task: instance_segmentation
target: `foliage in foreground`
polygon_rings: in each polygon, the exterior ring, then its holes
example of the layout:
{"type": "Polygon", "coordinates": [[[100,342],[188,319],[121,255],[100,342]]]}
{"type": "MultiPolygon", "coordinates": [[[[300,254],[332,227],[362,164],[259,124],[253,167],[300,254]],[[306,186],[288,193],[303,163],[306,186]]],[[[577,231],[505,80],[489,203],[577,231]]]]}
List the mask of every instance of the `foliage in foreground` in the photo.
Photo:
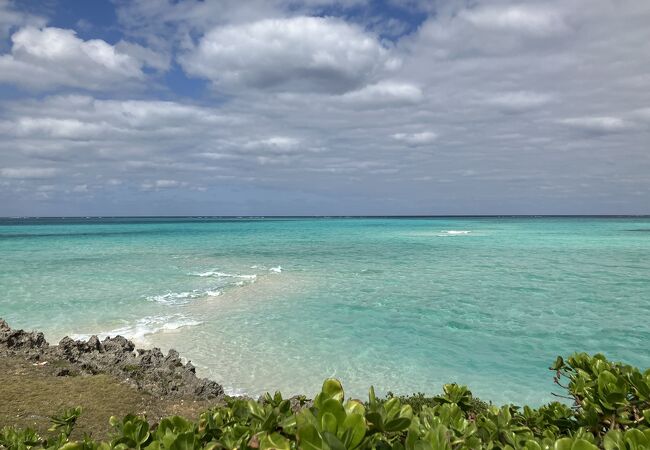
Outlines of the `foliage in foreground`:
{"type": "Polygon", "coordinates": [[[370,449],[391,450],[484,449],[565,450],[635,450],[650,449],[650,368],[643,373],[631,366],[607,361],[602,355],[590,356],[581,352],[563,360],[560,356],[551,368],[555,373],[555,383],[564,389],[573,406],[554,401],[537,409],[510,405],[498,407],[477,401],[466,387],[453,384],[445,385],[443,395],[431,398],[422,396],[377,398],[371,387],[368,402],[344,398],[343,390],[338,380],[326,379],[312,406],[293,413],[290,402],[277,393],[273,396],[267,394],[261,402],[234,398],[227,400],[226,405],[204,412],[197,423],[178,417],[165,418],[156,426],[151,426],[144,417],[131,416],[110,419],[116,435],[110,442],[95,442],[89,437],[71,443],[69,438],[80,410],[72,409],[53,419],[52,436],[45,438],[28,429],[4,428],[0,433],[0,447],[11,449],[45,448],[73,450],[144,449],[154,450],[217,449],[272,449],[335,450],[370,449]]]}

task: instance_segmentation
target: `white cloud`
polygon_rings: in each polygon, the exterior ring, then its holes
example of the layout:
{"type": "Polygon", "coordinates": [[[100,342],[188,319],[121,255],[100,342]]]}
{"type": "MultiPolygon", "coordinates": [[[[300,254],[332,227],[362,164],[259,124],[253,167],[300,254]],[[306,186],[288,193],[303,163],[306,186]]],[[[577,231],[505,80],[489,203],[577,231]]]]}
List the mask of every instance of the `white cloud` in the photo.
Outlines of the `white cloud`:
{"type": "Polygon", "coordinates": [[[21,138],[40,139],[49,142],[48,138],[78,140],[131,139],[154,132],[169,136],[191,136],[195,131],[191,125],[199,125],[210,127],[234,123],[238,118],[219,113],[213,109],[168,101],[125,100],[101,100],[86,96],[52,96],[39,103],[18,103],[12,119],[0,122],[0,133],[21,138]]]}
{"type": "Polygon", "coordinates": [[[59,173],[59,170],[52,168],[26,167],[15,167],[13,168],[4,168],[0,169],[0,176],[7,178],[24,179],[33,179],[48,178],[53,177],[59,173]]]}
{"type": "Polygon", "coordinates": [[[565,32],[568,28],[561,14],[557,11],[550,8],[537,5],[513,5],[479,6],[473,9],[465,10],[459,16],[478,27],[491,30],[500,30],[520,32],[540,36],[557,34],[565,32]]]}
{"type": "Polygon", "coordinates": [[[184,69],[190,74],[211,80],[218,89],[230,90],[244,88],[268,89],[279,91],[342,93],[357,89],[376,78],[380,74],[397,67],[399,63],[373,36],[366,33],[359,27],[334,18],[312,17],[295,17],[282,19],[267,19],[239,25],[232,25],[216,28],[202,37],[197,47],[181,58],[184,69]]]}
{"type": "Polygon", "coordinates": [[[171,179],[159,179],[152,182],[151,181],[142,183],[140,188],[143,190],[152,190],[171,189],[181,187],[185,187],[189,186],[189,183],[171,179]]]}
{"type": "Polygon", "coordinates": [[[531,51],[541,51],[549,46],[567,42],[568,37],[575,29],[567,23],[565,16],[570,14],[567,7],[552,0],[546,4],[513,2],[503,1],[496,4],[489,4],[478,2],[472,7],[464,6],[460,3],[451,3],[454,7],[441,8],[436,15],[429,18],[421,27],[418,33],[418,40],[431,47],[426,52],[433,54],[436,59],[474,58],[484,56],[510,56],[531,51]]]}
{"type": "Polygon", "coordinates": [[[260,150],[259,149],[271,151],[272,152],[282,153],[295,151],[300,146],[300,140],[292,137],[282,136],[274,136],[269,138],[251,141],[244,144],[244,148],[260,150]]]}
{"type": "Polygon", "coordinates": [[[167,188],[176,187],[180,185],[179,181],[173,180],[168,180],[162,179],[160,180],[156,180],[155,185],[156,187],[161,188],[167,188]]]}
{"type": "Polygon", "coordinates": [[[47,117],[43,118],[21,117],[16,122],[3,124],[3,126],[12,128],[12,132],[19,136],[32,137],[38,136],[69,139],[81,139],[95,137],[104,130],[105,126],[98,123],[94,123],[84,122],[78,119],[62,119],[47,117]]]}
{"type": "Polygon", "coordinates": [[[423,131],[425,132],[411,133],[397,133],[392,135],[393,139],[404,142],[410,145],[415,145],[413,146],[429,144],[433,142],[439,137],[436,133],[429,131],[423,131]]]}
{"type": "Polygon", "coordinates": [[[30,25],[40,27],[44,26],[46,22],[45,18],[31,14],[29,14],[16,10],[13,5],[9,0],[0,0],[0,39],[4,39],[10,32],[14,28],[30,25]]]}
{"type": "Polygon", "coordinates": [[[422,101],[424,97],[421,89],[417,86],[409,83],[388,81],[382,81],[378,83],[369,85],[355,91],[349,92],[340,97],[343,102],[355,105],[373,107],[390,106],[411,105],[422,101]]]}
{"type": "Polygon", "coordinates": [[[522,112],[527,111],[541,107],[552,101],[552,97],[550,95],[536,92],[518,91],[516,92],[509,92],[496,95],[490,96],[485,100],[486,104],[494,106],[505,112],[522,112]]]}
{"type": "Polygon", "coordinates": [[[133,43],[122,40],[115,45],[116,51],[128,55],[137,60],[142,62],[150,67],[161,71],[165,71],[169,69],[171,62],[171,55],[163,52],[157,52],[149,48],[133,43]]]}
{"type": "Polygon", "coordinates": [[[96,39],[85,41],[77,37],[73,30],[49,27],[41,29],[29,26],[18,31],[12,35],[12,53],[0,55],[0,83],[10,83],[37,89],[45,89],[58,86],[77,87],[95,90],[111,90],[116,88],[115,82],[139,81],[145,78],[141,69],[143,62],[118,50],[113,46],[102,40],[96,39]]]}
{"type": "Polygon", "coordinates": [[[634,125],[632,123],[617,117],[610,117],[605,116],[601,117],[580,117],[564,119],[560,121],[563,124],[586,132],[595,133],[613,133],[620,132],[631,129],[634,125]]]}
{"type": "MultiPolygon", "coordinates": [[[[316,18],[324,39],[305,31],[285,33],[306,14],[320,14],[302,2],[271,0],[202,2],[162,0],[118,2],[121,7],[153,12],[148,16],[135,15],[124,38],[156,49],[156,55],[119,43],[114,51],[163,69],[166,55],[172,49],[186,58],[196,57],[204,77],[229,96],[185,96],[187,86],[161,78],[137,91],[112,90],[98,98],[69,94],[74,85],[57,85],[62,95],[44,97],[19,90],[0,103],[0,167],[5,169],[0,180],[0,208],[8,215],[45,202],[34,202],[36,186],[58,186],[49,196],[50,212],[62,213],[58,208],[76,185],[88,185],[96,199],[91,202],[78,195],[70,212],[111,208],[114,213],[312,213],[518,213],[635,212],[648,203],[650,162],[648,147],[650,93],[649,2],[585,0],[435,2],[413,1],[435,10],[416,31],[392,44],[380,42],[363,16],[340,15],[361,22],[355,26],[333,18],[316,18]],[[331,56],[331,64],[311,68],[312,57],[320,52],[331,56]],[[17,175],[43,176],[42,168],[58,169],[49,179],[8,178],[17,175]],[[119,188],[110,188],[110,179],[123,180],[119,188]],[[10,170],[37,168],[33,173],[10,170]],[[232,54],[220,47],[231,44],[232,54]]],[[[123,78],[110,83],[120,89],[125,85],[123,78]]],[[[56,79],[62,67],[51,70],[56,79]]]]}

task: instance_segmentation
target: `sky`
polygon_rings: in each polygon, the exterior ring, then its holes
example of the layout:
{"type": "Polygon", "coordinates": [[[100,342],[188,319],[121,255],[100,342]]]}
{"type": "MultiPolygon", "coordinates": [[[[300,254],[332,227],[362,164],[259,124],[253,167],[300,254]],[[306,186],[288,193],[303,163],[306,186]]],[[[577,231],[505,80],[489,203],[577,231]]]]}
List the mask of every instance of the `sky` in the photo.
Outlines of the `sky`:
{"type": "Polygon", "coordinates": [[[367,215],[650,214],[650,0],[213,0],[0,0],[0,216],[213,215],[367,215]]]}

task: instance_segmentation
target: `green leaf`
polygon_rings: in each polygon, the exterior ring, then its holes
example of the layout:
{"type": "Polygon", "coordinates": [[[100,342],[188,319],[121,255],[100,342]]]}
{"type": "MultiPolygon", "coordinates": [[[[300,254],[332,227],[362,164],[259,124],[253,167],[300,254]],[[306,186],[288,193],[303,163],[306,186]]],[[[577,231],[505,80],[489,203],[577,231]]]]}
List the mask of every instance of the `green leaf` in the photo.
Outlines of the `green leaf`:
{"type": "Polygon", "coordinates": [[[344,407],[346,414],[350,415],[351,414],[359,414],[363,416],[364,416],[366,410],[364,406],[360,401],[356,400],[348,400],[345,405],[344,407]]]}
{"type": "Polygon", "coordinates": [[[343,438],[344,444],[348,449],[352,449],[358,446],[363,440],[367,432],[367,428],[365,420],[363,416],[359,414],[354,413],[347,416],[343,424],[344,434],[345,438],[343,438]]]}
{"type": "Polygon", "coordinates": [[[195,437],[194,433],[190,431],[191,432],[180,433],[169,447],[169,450],[194,450],[195,446],[195,437]]]}
{"type": "Polygon", "coordinates": [[[336,379],[326,379],[322,386],[321,393],[326,395],[328,398],[332,398],[342,402],[344,398],[344,391],[340,381],[336,379]]]}
{"type": "Polygon", "coordinates": [[[336,435],[330,432],[326,431],[325,430],[322,434],[324,440],[327,444],[331,450],[347,450],[343,444],[338,438],[336,435]]]}
{"type": "Polygon", "coordinates": [[[624,448],[623,433],[618,430],[613,430],[608,432],[605,436],[603,440],[603,445],[606,450],[618,450],[624,448]]]}
{"type": "Polygon", "coordinates": [[[626,444],[628,444],[629,448],[646,448],[650,447],[650,439],[641,431],[637,429],[630,429],[625,432],[624,436],[624,440],[626,444]]]}
{"type": "Polygon", "coordinates": [[[323,444],[322,439],[314,425],[310,423],[301,426],[298,430],[298,442],[301,449],[306,450],[323,450],[323,444]]]}
{"type": "Polygon", "coordinates": [[[338,400],[332,399],[328,399],[322,403],[319,412],[319,418],[326,413],[331,413],[336,419],[337,425],[342,425],[346,417],[346,413],[344,408],[342,404],[338,400]]]}
{"type": "Polygon", "coordinates": [[[411,423],[411,419],[404,417],[399,417],[386,423],[384,426],[385,431],[391,432],[395,432],[402,431],[407,429],[411,423]]]}
{"type": "Polygon", "coordinates": [[[82,444],[78,442],[69,442],[59,447],[59,450],[83,450],[83,448],[84,448],[82,444]]]}
{"type": "Polygon", "coordinates": [[[571,450],[572,448],[573,440],[570,438],[563,438],[556,440],[554,446],[554,450],[571,450]]]}
{"type": "Polygon", "coordinates": [[[290,450],[290,441],[283,436],[276,432],[271,434],[265,433],[265,434],[260,442],[260,450],[270,450],[274,449],[281,450],[290,450]]]}
{"type": "Polygon", "coordinates": [[[381,431],[385,430],[384,429],[384,425],[383,420],[380,414],[376,412],[371,412],[366,414],[366,420],[373,425],[376,430],[381,431]]]}
{"type": "Polygon", "coordinates": [[[527,440],[524,447],[525,449],[526,450],[542,450],[541,447],[536,441],[532,440],[527,440]]]}
{"type": "Polygon", "coordinates": [[[377,404],[377,400],[373,386],[372,385],[369,389],[369,403],[371,407],[373,407],[377,404]]]}
{"type": "Polygon", "coordinates": [[[400,403],[399,399],[394,397],[384,403],[383,407],[386,412],[386,417],[389,418],[393,418],[399,413],[400,407],[400,403]]]}
{"type": "Polygon", "coordinates": [[[332,413],[326,412],[321,415],[321,428],[323,431],[327,431],[331,433],[336,433],[337,431],[338,425],[336,417],[332,413]]]}
{"type": "Polygon", "coordinates": [[[563,368],[564,366],[564,359],[560,356],[558,356],[555,361],[553,365],[549,368],[552,370],[559,370],[563,368]]]}
{"type": "Polygon", "coordinates": [[[571,447],[571,450],[598,450],[598,447],[594,445],[588,441],[584,439],[576,439],[573,443],[571,447]]]}

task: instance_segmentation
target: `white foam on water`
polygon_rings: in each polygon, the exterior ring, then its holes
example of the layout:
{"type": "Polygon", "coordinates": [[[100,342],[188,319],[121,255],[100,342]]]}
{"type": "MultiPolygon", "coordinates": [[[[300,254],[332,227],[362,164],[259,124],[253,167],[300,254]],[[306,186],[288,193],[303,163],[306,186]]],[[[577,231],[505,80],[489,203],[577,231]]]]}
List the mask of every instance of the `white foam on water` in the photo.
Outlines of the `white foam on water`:
{"type": "Polygon", "coordinates": [[[459,236],[468,235],[472,232],[468,230],[442,230],[437,236],[441,237],[452,236],[459,236]]]}
{"type": "Polygon", "coordinates": [[[236,397],[243,396],[247,396],[247,392],[243,389],[239,388],[225,387],[224,385],[224,393],[228,396],[234,396],[232,397],[238,396],[236,397]]]}
{"type": "Polygon", "coordinates": [[[146,297],[147,300],[168,305],[182,305],[187,304],[193,299],[205,297],[212,297],[221,295],[221,291],[213,289],[203,290],[194,289],[195,290],[184,292],[172,292],[170,291],[164,294],[155,295],[146,297]]]}
{"type": "MultiPolygon", "coordinates": [[[[150,316],[139,319],[133,324],[128,325],[104,332],[94,333],[101,339],[108,337],[113,337],[119,335],[133,340],[140,341],[146,336],[157,333],[164,332],[171,332],[186,327],[194,326],[202,324],[201,322],[179,314],[165,316],[150,316]]],[[[72,334],[71,338],[86,340],[90,338],[91,334],[72,334]]]]}
{"type": "Polygon", "coordinates": [[[280,266],[276,266],[278,267],[273,267],[269,269],[269,272],[276,273],[281,273],[282,271],[282,267],[280,266]]]}
{"type": "Polygon", "coordinates": [[[205,271],[207,272],[190,273],[191,276],[208,277],[232,278],[253,279],[257,278],[257,274],[231,274],[223,272],[217,271],[205,271]]]}
{"type": "Polygon", "coordinates": [[[187,274],[191,276],[206,277],[214,276],[215,272],[211,271],[206,271],[208,272],[191,273],[187,274]]]}
{"type": "Polygon", "coordinates": [[[256,274],[251,274],[253,275],[231,275],[234,277],[241,278],[245,279],[254,280],[258,277],[257,276],[256,274]]]}

